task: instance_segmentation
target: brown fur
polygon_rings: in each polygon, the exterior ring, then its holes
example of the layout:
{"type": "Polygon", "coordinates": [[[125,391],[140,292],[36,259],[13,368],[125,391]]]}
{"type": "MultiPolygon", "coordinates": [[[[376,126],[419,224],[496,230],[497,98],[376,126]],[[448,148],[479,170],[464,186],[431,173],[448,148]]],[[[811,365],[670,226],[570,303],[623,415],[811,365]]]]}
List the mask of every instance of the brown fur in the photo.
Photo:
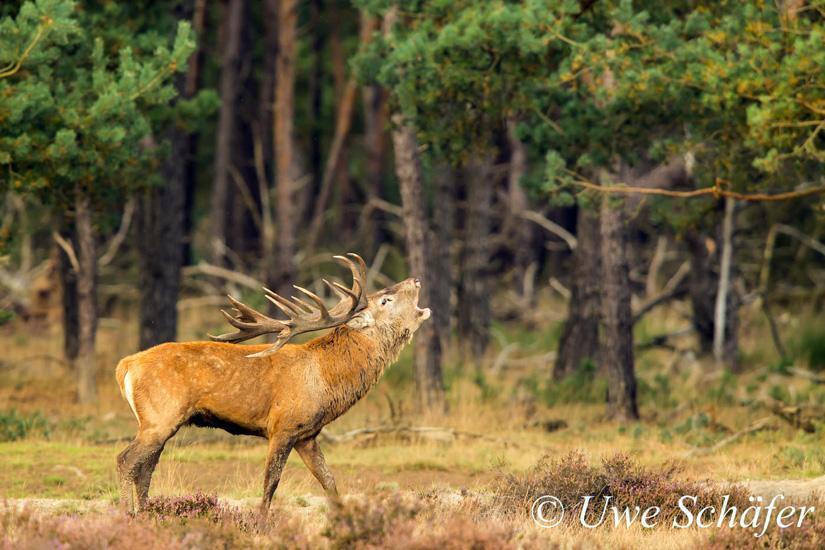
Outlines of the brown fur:
{"type": "Polygon", "coordinates": [[[419,288],[417,280],[409,279],[369,296],[368,307],[347,324],[304,344],[288,344],[269,357],[251,358],[247,355],[266,349],[268,345],[245,345],[210,342],[166,343],[125,358],[117,365],[116,377],[122,393],[133,407],[140,428],[134,440],[117,458],[123,502],[140,509],[145,505],[152,473],[166,442],[181,426],[189,424],[222,428],[231,433],[262,436],[270,441],[261,511],[265,514],[277,486],[283,466],[290,451],[295,447],[309,469],[331,496],[337,494],[334,480],[326,465],[315,438],[322,428],[348,410],[377,383],[385,369],[393,362],[421,323],[429,317],[429,311],[417,308],[419,288]]]}

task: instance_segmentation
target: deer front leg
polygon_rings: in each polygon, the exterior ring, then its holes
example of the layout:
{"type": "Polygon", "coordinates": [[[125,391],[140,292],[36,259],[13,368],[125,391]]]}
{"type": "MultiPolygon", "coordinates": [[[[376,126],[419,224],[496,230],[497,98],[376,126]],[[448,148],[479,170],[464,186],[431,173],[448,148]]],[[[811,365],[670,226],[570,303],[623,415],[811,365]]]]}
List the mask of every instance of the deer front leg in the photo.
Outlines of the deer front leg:
{"type": "Polygon", "coordinates": [[[283,468],[294,444],[292,440],[283,439],[276,436],[270,439],[266,464],[263,498],[259,509],[261,521],[264,521],[267,516],[271,501],[278,486],[283,468]]]}
{"type": "Polygon", "coordinates": [[[333,498],[338,496],[336,484],[333,476],[326,464],[325,459],[316,438],[313,437],[296,443],[295,448],[298,452],[304,463],[324,489],[328,497],[333,498]]]}

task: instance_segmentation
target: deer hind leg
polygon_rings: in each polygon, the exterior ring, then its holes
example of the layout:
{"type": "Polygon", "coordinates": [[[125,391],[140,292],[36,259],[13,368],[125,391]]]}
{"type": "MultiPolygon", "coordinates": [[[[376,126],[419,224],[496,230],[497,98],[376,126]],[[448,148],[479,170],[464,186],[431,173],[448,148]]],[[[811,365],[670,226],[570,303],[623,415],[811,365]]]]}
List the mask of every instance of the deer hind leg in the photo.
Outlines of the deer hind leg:
{"type": "Polygon", "coordinates": [[[337,497],[338,493],[335,481],[333,476],[326,464],[325,459],[316,438],[314,437],[298,442],[295,446],[296,451],[298,452],[304,463],[323,488],[328,496],[332,498],[337,497]]]}
{"type": "Polygon", "coordinates": [[[259,511],[262,521],[266,518],[271,501],[278,486],[283,468],[290,453],[294,445],[292,440],[280,438],[275,438],[270,439],[267,458],[264,485],[264,492],[259,511]]]}
{"type": "Polygon", "coordinates": [[[177,431],[176,427],[172,430],[141,429],[135,439],[118,457],[118,466],[121,482],[121,496],[122,502],[126,502],[131,511],[140,511],[145,509],[152,475],[167,440],[177,431]]]}
{"type": "Polygon", "coordinates": [[[120,504],[126,511],[132,513],[136,511],[135,480],[137,476],[138,441],[136,437],[117,457],[117,467],[120,486],[120,504]]]}

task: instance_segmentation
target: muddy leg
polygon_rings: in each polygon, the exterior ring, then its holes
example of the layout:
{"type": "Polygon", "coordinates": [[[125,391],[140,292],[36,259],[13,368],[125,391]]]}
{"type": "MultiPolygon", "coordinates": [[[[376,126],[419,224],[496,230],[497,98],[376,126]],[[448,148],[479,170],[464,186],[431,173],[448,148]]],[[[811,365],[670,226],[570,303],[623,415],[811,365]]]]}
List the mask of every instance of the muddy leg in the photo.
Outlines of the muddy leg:
{"type": "Polygon", "coordinates": [[[295,446],[296,451],[298,452],[304,463],[313,475],[323,487],[328,497],[334,498],[338,496],[336,484],[333,476],[326,464],[325,458],[315,437],[298,442],[295,446]]]}
{"type": "Polygon", "coordinates": [[[290,453],[294,445],[293,441],[276,437],[270,439],[266,466],[263,497],[260,506],[260,521],[265,522],[271,501],[278,486],[283,468],[290,453]]]}

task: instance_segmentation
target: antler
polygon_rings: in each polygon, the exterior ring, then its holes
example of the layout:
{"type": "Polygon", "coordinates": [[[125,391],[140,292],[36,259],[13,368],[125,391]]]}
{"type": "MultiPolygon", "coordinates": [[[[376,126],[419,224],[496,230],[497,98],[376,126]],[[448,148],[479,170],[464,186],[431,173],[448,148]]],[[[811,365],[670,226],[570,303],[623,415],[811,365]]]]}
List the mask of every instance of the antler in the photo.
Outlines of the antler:
{"type": "Polygon", "coordinates": [[[287,299],[267,288],[263,288],[266,298],[282,311],[288,318],[284,320],[273,319],[240,302],[231,296],[227,296],[234,307],[234,313],[220,310],[231,325],[239,331],[218,336],[209,336],[213,340],[222,342],[239,343],[269,333],[277,334],[276,342],[265,350],[247,357],[262,357],[270,355],[279,349],[292,338],[299,334],[342,325],[351,319],[360,311],[367,307],[366,282],[366,264],[358,254],[347,253],[355,262],[344,256],[334,256],[335,260],[349,268],[353,277],[352,289],[335,282],[323,281],[334,293],[341,297],[340,302],[329,310],[321,298],[307,289],[294,285],[295,289],[306,296],[312,303],[297,297],[287,299]]]}

